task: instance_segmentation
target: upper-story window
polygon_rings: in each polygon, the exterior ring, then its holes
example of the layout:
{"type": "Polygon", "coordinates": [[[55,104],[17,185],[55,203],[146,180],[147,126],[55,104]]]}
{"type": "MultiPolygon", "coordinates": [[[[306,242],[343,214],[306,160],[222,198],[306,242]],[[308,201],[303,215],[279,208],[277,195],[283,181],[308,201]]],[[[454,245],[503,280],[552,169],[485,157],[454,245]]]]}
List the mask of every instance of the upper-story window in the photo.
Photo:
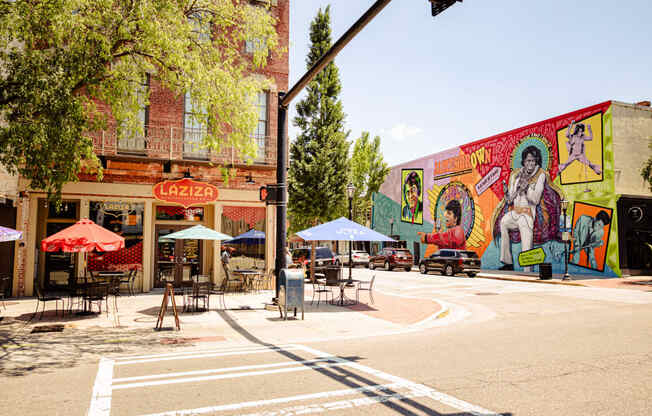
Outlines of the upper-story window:
{"type": "Polygon", "coordinates": [[[149,87],[149,76],[145,76],[140,84],[136,85],[136,97],[138,101],[139,107],[136,117],[137,122],[141,130],[119,125],[118,130],[118,151],[124,153],[141,153],[145,152],[146,146],[146,131],[149,114],[149,107],[146,99],[149,87]]]}
{"type": "Polygon", "coordinates": [[[254,39],[250,40],[246,40],[245,43],[245,53],[252,54],[258,51],[265,49],[266,45],[265,40],[263,39],[254,39]]]}
{"type": "Polygon", "coordinates": [[[204,146],[204,139],[207,133],[206,125],[201,122],[197,116],[207,116],[207,110],[199,105],[196,100],[194,100],[188,91],[184,98],[184,134],[183,153],[185,158],[195,158],[204,159],[208,158],[208,151],[204,146]]]}
{"type": "Polygon", "coordinates": [[[257,144],[257,155],[256,160],[264,161],[266,148],[266,140],[268,132],[268,92],[259,92],[257,100],[258,116],[258,120],[256,128],[253,135],[257,144]]]}
{"type": "Polygon", "coordinates": [[[192,32],[196,35],[199,42],[202,43],[210,41],[211,35],[211,28],[210,21],[207,15],[200,13],[193,13],[189,18],[193,28],[192,32]]]}

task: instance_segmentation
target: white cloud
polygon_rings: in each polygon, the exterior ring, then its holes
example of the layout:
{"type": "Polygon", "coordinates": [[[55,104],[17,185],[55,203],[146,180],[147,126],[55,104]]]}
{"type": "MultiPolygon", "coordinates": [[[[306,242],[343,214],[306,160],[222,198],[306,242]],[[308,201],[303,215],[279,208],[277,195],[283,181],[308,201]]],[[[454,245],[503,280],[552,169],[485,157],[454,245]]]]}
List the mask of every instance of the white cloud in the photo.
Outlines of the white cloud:
{"type": "Polygon", "coordinates": [[[396,141],[403,141],[411,137],[421,134],[424,131],[421,128],[413,126],[409,126],[403,123],[398,123],[388,130],[383,128],[380,133],[381,137],[382,138],[386,136],[396,141]]]}

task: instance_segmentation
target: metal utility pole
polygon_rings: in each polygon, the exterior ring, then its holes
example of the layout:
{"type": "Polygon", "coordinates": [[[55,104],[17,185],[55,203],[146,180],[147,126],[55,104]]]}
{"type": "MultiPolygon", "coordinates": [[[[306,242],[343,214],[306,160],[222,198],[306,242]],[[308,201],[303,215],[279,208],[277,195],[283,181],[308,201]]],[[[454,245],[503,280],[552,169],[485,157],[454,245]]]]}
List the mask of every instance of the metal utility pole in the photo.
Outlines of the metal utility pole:
{"type": "MultiPolygon", "coordinates": [[[[377,15],[389,4],[392,0],[377,0],[335,43],[299,80],[287,93],[279,92],[278,102],[277,149],[277,182],[274,186],[277,192],[276,201],[272,202],[277,206],[276,255],[275,268],[276,282],[274,303],[278,299],[280,284],[279,278],[281,270],[287,267],[285,252],[287,241],[286,229],[287,215],[287,125],[287,111],[291,102],[301,91],[323,68],[328,65],[347,44],[377,15]]],[[[429,0],[433,17],[440,13],[459,0],[429,0]]]]}

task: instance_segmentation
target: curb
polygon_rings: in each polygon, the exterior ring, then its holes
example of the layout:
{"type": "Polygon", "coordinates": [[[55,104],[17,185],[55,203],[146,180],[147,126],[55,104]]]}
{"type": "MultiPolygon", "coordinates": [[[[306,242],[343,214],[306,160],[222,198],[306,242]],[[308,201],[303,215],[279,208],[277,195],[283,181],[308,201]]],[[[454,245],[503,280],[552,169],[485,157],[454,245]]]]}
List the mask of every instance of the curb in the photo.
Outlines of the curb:
{"type": "Polygon", "coordinates": [[[505,277],[490,275],[479,273],[475,278],[484,278],[496,280],[511,281],[524,282],[545,284],[560,285],[576,286],[581,287],[586,287],[588,286],[578,282],[571,281],[551,280],[530,279],[522,278],[515,278],[505,277]]]}

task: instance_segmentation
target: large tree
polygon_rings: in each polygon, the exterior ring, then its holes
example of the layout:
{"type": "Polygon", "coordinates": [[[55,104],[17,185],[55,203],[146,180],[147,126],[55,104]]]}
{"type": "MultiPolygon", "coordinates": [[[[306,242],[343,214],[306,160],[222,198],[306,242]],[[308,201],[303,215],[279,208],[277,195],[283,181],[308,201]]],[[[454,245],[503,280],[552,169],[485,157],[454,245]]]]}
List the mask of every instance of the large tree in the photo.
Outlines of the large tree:
{"type": "Polygon", "coordinates": [[[267,86],[267,80],[250,74],[266,64],[269,51],[278,51],[278,42],[274,19],[265,8],[251,6],[248,1],[239,0],[0,0],[0,162],[12,173],[18,173],[30,180],[32,188],[46,190],[58,200],[64,183],[75,180],[82,168],[100,170],[88,133],[106,127],[109,121],[125,131],[143,131],[137,120],[138,109],[148,101],[148,92],[139,87],[147,77],[180,96],[189,91],[196,106],[206,110],[194,116],[207,127],[206,146],[211,149],[233,146],[247,156],[255,156],[256,146],[250,135],[257,121],[256,98],[258,92],[267,86]],[[251,57],[242,55],[243,42],[254,39],[257,46],[251,57]],[[111,115],[107,117],[98,102],[109,107],[111,115]]]}
{"type": "MultiPolygon", "coordinates": [[[[641,175],[648,187],[649,187],[650,191],[652,191],[652,157],[650,157],[645,163],[643,167],[640,172],[641,175]]],[[[652,152],[652,137],[650,138],[649,139],[648,147],[652,152]]]]}
{"type": "MultiPolygon", "coordinates": [[[[291,230],[295,232],[309,226],[331,220],[346,212],[347,199],[345,190],[348,180],[348,156],[349,144],[347,140],[348,132],[343,131],[345,117],[339,97],[341,86],[337,67],[332,61],[308,84],[306,97],[296,105],[298,115],[293,120],[295,125],[300,128],[300,133],[290,146],[289,193],[289,213],[291,217],[291,230]]],[[[308,69],[331,47],[330,5],[323,10],[320,8],[310,27],[310,36],[311,46],[306,61],[308,69]]]]}
{"type": "Polygon", "coordinates": [[[361,136],[355,142],[351,158],[351,181],[355,188],[353,203],[353,220],[364,225],[367,219],[367,214],[371,208],[372,204],[372,194],[378,191],[384,181],[390,170],[380,151],[380,137],[376,135],[372,141],[368,132],[362,132],[361,136]]]}

